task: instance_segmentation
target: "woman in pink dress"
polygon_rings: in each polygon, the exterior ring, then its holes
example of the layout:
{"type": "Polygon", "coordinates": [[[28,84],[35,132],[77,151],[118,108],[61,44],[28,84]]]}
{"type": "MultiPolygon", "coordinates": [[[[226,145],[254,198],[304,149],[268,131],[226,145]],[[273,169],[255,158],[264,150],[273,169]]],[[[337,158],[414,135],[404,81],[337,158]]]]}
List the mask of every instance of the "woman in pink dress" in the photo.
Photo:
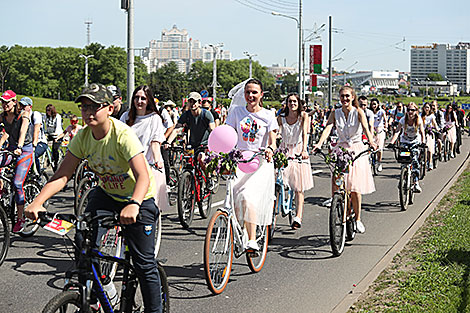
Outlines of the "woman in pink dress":
{"type": "Polygon", "coordinates": [[[448,104],[447,106],[444,114],[445,126],[448,130],[446,136],[450,143],[450,147],[451,157],[453,158],[455,157],[454,152],[454,147],[457,140],[456,126],[457,127],[459,126],[456,114],[451,104],[448,104]]]}
{"type": "MultiPolygon", "coordinates": [[[[362,140],[363,129],[372,148],[376,149],[377,145],[375,144],[374,139],[368,128],[368,121],[362,109],[358,108],[358,103],[356,94],[353,88],[344,85],[339,92],[341,104],[341,108],[335,109],[329,116],[327,124],[318,143],[314,146],[314,150],[321,149],[322,144],[330,134],[334,125],[338,136],[338,144],[356,155],[367,149],[362,140]]],[[[360,234],[365,232],[365,227],[360,219],[362,195],[371,193],[375,191],[375,187],[367,154],[355,160],[349,168],[348,174],[345,177],[346,189],[351,192],[351,201],[355,214],[357,225],[357,230],[360,234]]],[[[337,188],[335,184],[332,184],[334,190],[337,188]]]]}
{"type": "Polygon", "coordinates": [[[290,94],[286,100],[286,108],[277,119],[280,128],[281,144],[281,148],[288,148],[288,157],[302,156],[302,164],[295,160],[289,161],[289,165],[285,169],[283,173],[283,180],[295,193],[296,206],[297,210],[296,215],[293,220],[292,227],[294,229],[300,228],[301,224],[304,204],[304,191],[313,188],[313,181],[308,152],[307,153],[309,117],[304,110],[302,102],[297,94],[290,94]]]}

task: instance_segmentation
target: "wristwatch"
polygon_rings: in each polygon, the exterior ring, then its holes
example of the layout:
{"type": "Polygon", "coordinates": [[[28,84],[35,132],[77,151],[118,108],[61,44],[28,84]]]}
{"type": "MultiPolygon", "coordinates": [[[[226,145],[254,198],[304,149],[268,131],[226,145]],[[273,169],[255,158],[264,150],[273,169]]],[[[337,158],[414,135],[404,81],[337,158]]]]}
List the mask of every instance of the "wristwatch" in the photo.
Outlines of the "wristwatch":
{"type": "Polygon", "coordinates": [[[18,149],[22,149],[24,147],[22,145],[18,145],[17,147],[18,149]]]}
{"type": "Polygon", "coordinates": [[[140,203],[133,199],[129,199],[131,200],[127,201],[127,205],[131,204],[135,204],[138,205],[139,209],[141,207],[141,203],[140,203]]]}

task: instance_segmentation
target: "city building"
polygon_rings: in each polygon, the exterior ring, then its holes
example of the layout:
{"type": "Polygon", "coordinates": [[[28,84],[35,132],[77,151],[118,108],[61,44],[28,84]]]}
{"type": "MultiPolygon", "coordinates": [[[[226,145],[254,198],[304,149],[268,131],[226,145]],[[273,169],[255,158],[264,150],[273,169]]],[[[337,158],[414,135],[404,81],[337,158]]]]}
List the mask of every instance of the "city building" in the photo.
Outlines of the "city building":
{"type": "Polygon", "coordinates": [[[298,72],[298,68],[283,66],[278,65],[280,64],[274,64],[271,66],[266,68],[267,72],[272,75],[276,77],[285,76],[283,75],[290,74],[297,74],[298,72]]]}
{"type": "MultiPolygon", "coordinates": [[[[144,63],[147,67],[149,73],[154,72],[162,66],[171,62],[175,62],[178,66],[179,71],[187,73],[192,65],[195,61],[212,62],[214,55],[214,51],[212,47],[208,45],[203,46],[199,40],[190,38],[187,29],[178,29],[175,24],[170,30],[164,29],[162,31],[160,40],[151,40],[148,47],[145,48],[142,54],[142,58],[144,63]]],[[[231,52],[227,50],[218,50],[217,59],[227,60],[231,60],[231,52]]]]}
{"type": "Polygon", "coordinates": [[[470,43],[459,42],[455,47],[449,44],[433,44],[429,46],[411,46],[410,60],[411,74],[411,81],[413,86],[418,85],[425,86],[428,79],[428,74],[433,73],[437,73],[441,75],[445,81],[449,81],[451,85],[456,84],[459,91],[470,93],[470,43]]]}
{"type": "MultiPolygon", "coordinates": [[[[368,86],[368,88],[372,88],[374,90],[398,90],[399,86],[400,72],[378,71],[358,71],[360,72],[333,75],[333,81],[338,84],[343,85],[349,84],[354,87],[359,89],[368,86]]],[[[319,79],[319,82],[326,81],[327,79],[327,75],[324,75],[324,79],[319,79]]]]}

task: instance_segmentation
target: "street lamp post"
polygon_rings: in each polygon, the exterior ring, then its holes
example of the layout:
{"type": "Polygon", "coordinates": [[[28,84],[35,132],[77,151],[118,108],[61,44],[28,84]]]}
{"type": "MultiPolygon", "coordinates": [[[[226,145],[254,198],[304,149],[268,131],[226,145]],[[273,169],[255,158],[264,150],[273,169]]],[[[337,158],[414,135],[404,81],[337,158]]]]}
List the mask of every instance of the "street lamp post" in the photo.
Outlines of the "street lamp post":
{"type": "Polygon", "coordinates": [[[213,105],[215,108],[216,102],[216,89],[218,84],[217,81],[217,63],[216,58],[217,60],[217,54],[220,47],[223,47],[223,43],[218,43],[220,44],[214,45],[210,44],[209,46],[212,47],[214,53],[213,56],[213,79],[212,83],[213,93],[213,105]]]}
{"type": "Polygon", "coordinates": [[[255,56],[257,56],[257,54],[250,54],[246,51],[242,53],[244,53],[244,55],[246,55],[249,59],[249,78],[252,78],[252,58],[255,56]]]}
{"type": "Polygon", "coordinates": [[[134,49],[134,0],[121,0],[121,9],[126,10],[128,16],[127,31],[128,29],[127,40],[127,101],[130,102],[135,85],[135,81],[134,56],[135,52],[134,49]]]}
{"type": "Polygon", "coordinates": [[[302,61],[303,57],[302,52],[303,39],[302,30],[302,0],[299,0],[299,17],[297,18],[277,12],[271,12],[272,15],[285,17],[288,18],[295,20],[297,23],[298,30],[299,34],[298,50],[299,60],[298,64],[299,80],[299,86],[298,84],[299,94],[300,98],[303,99],[303,79],[304,73],[302,73],[303,66],[302,65],[302,61]]]}
{"type": "Polygon", "coordinates": [[[94,57],[94,55],[85,55],[81,54],[78,56],[85,58],[85,81],[84,86],[87,87],[89,86],[88,79],[88,59],[94,57]]]}

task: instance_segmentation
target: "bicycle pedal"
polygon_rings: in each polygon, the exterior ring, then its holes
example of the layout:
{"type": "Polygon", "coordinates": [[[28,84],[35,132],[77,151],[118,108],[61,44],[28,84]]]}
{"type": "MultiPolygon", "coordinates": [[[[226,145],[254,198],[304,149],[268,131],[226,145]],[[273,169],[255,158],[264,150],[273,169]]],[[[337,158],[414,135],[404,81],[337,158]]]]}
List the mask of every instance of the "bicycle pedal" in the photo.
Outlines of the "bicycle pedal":
{"type": "Polygon", "coordinates": [[[260,251],[252,250],[247,250],[246,252],[247,256],[252,258],[257,257],[261,256],[260,255],[260,251]]]}

